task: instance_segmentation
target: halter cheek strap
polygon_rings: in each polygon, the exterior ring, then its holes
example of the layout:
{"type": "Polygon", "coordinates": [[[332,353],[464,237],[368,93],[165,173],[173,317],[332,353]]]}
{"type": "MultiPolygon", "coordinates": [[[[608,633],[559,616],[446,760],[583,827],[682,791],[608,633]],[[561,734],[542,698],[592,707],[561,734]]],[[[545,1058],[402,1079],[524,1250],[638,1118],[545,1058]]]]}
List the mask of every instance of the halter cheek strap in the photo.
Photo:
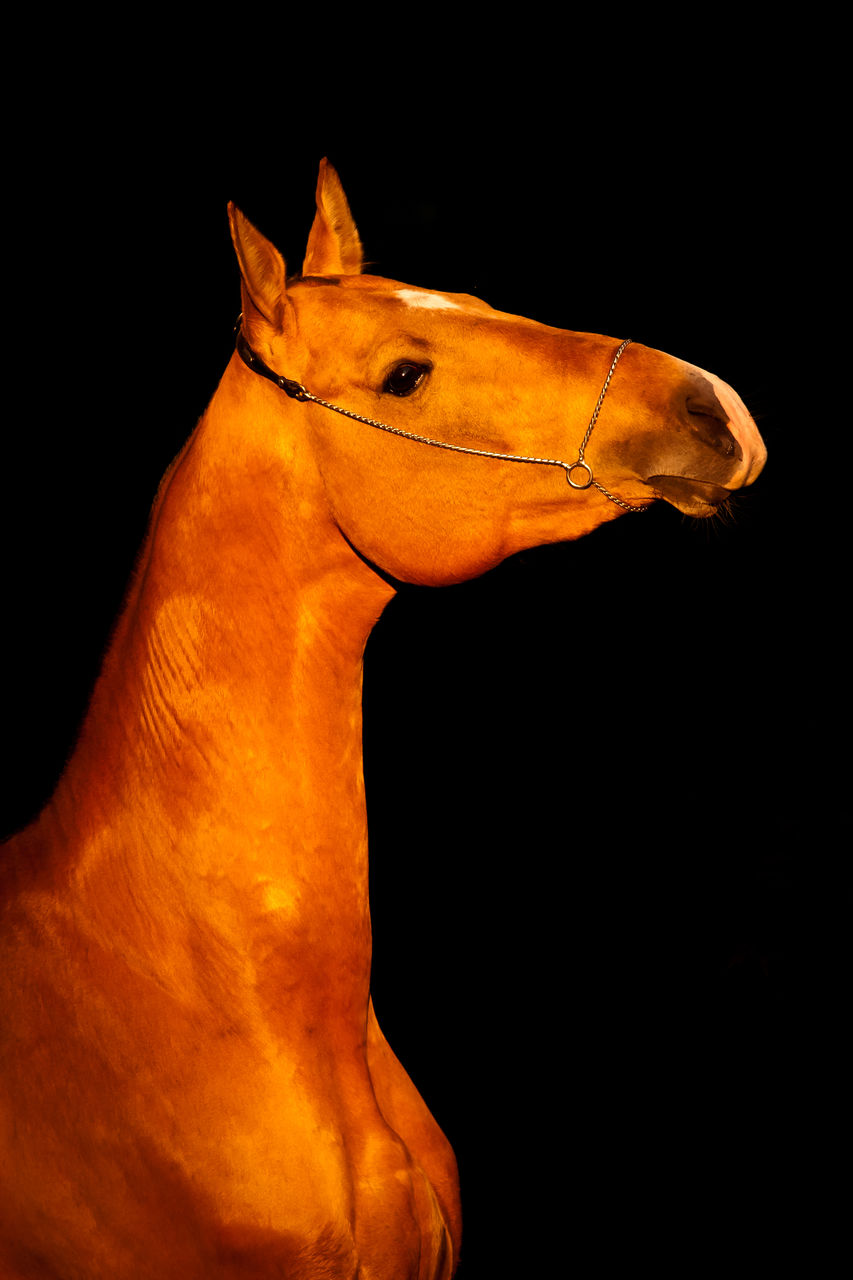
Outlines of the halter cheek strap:
{"type": "Polygon", "coordinates": [[[594,479],[591,466],[585,461],[584,453],[597,420],[614,371],[619,360],[632,339],[624,339],[615,353],[578,452],[578,459],[571,464],[560,460],[477,450],[456,445],[401,430],[383,422],[357,414],[313,395],[301,384],[274,372],[250,346],[242,330],[242,315],[236,325],[236,349],[241,358],[253,372],[271,381],[288,396],[298,401],[314,403],[353,420],[411,441],[467,455],[519,463],[555,466],[563,468],[569,485],[576,490],[583,490],[593,487],[626,512],[643,513],[648,508],[630,505],[612,494],[594,479]]]}

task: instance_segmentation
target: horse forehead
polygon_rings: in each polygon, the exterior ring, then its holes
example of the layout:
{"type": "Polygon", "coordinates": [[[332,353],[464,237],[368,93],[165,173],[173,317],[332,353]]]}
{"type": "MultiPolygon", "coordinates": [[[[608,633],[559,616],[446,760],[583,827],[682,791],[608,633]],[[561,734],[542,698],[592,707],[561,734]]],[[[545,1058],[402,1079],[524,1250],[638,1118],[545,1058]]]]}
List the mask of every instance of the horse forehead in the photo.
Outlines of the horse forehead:
{"type": "Polygon", "coordinates": [[[463,295],[456,295],[410,286],[399,286],[390,295],[391,300],[401,304],[408,309],[430,311],[453,311],[487,318],[496,314],[483,301],[463,295]]]}
{"type": "Polygon", "coordinates": [[[424,288],[382,278],[363,275],[330,279],[314,278],[302,278],[298,284],[312,286],[311,292],[318,301],[332,301],[322,288],[323,283],[335,288],[338,303],[345,298],[353,308],[362,311],[367,318],[373,310],[376,315],[387,315],[389,307],[402,316],[405,312],[436,313],[446,312],[472,316],[482,319],[513,319],[502,313],[495,311],[485,302],[471,295],[459,294],[424,288]],[[315,292],[317,285],[322,287],[315,292]]]}
{"type": "Polygon", "coordinates": [[[317,353],[322,348],[338,351],[341,340],[361,360],[384,344],[403,347],[410,341],[446,351],[448,343],[456,357],[493,364],[497,361],[532,359],[534,371],[564,367],[571,347],[571,365],[579,370],[589,358],[598,357],[600,344],[613,345],[611,340],[547,325],[531,318],[497,310],[475,296],[428,289],[380,277],[362,276],[340,276],[330,280],[302,278],[293,295],[306,309],[300,327],[317,353]]]}
{"type": "Polygon", "coordinates": [[[420,335],[426,341],[440,341],[443,335],[451,336],[456,344],[468,333],[472,341],[482,342],[487,333],[492,336],[497,349],[509,344],[518,348],[540,344],[546,336],[565,338],[567,332],[542,325],[531,319],[496,310],[475,296],[428,289],[382,278],[363,276],[340,277],[328,282],[329,288],[322,288],[320,279],[302,280],[293,297],[306,308],[305,321],[328,337],[330,324],[343,325],[351,342],[372,342],[395,334],[420,335]]]}

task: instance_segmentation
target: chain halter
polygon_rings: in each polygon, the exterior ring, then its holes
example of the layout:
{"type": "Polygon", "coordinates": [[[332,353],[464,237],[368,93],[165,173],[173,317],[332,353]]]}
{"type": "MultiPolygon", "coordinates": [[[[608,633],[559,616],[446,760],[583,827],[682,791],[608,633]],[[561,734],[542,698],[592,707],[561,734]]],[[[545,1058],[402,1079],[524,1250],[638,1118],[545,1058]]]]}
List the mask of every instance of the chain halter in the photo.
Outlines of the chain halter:
{"type": "Polygon", "coordinates": [[[353,420],[411,441],[462,454],[512,462],[563,467],[569,485],[576,490],[584,490],[593,487],[626,512],[643,513],[648,508],[628,504],[611,493],[594,479],[592,468],[583,456],[597,420],[617,363],[632,339],[625,339],[616,350],[589,423],[579,448],[577,461],[569,463],[559,460],[471,449],[408,432],[385,423],[353,412],[313,395],[302,384],[275,373],[250,346],[242,332],[242,314],[235,327],[237,353],[252,371],[270,380],[290,397],[298,401],[314,403],[353,420]],[[583,479],[574,478],[578,472],[582,473],[583,479]]]}

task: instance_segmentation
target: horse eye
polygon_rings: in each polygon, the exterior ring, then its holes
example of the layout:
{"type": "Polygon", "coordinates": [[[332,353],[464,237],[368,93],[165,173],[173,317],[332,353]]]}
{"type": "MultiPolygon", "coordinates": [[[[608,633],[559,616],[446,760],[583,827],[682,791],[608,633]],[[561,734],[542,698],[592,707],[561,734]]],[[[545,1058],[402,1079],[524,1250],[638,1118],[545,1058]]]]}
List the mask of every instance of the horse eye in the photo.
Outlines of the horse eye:
{"type": "Polygon", "coordinates": [[[408,396],[417,389],[424,379],[429,371],[427,366],[410,362],[401,362],[390,372],[385,381],[383,390],[400,397],[408,396]]]}

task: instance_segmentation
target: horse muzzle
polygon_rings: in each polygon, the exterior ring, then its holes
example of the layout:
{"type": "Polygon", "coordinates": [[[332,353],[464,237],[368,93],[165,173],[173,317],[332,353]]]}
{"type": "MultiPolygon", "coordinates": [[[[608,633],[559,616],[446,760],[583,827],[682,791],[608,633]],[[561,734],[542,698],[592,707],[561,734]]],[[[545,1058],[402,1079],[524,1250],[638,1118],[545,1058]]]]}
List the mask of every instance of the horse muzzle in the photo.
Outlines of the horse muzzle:
{"type": "Polygon", "coordinates": [[[753,483],[763,468],[767,452],[754,421],[740,398],[730,386],[714,375],[687,364],[686,369],[689,391],[678,412],[679,428],[672,434],[670,447],[662,450],[655,468],[653,464],[645,481],[656,495],[686,514],[701,517],[712,516],[735,491],[753,483]]]}
{"type": "Polygon", "coordinates": [[[646,483],[654,490],[655,494],[686,514],[700,518],[713,515],[735,490],[715,483],[678,475],[654,475],[647,478],[646,483]]]}

